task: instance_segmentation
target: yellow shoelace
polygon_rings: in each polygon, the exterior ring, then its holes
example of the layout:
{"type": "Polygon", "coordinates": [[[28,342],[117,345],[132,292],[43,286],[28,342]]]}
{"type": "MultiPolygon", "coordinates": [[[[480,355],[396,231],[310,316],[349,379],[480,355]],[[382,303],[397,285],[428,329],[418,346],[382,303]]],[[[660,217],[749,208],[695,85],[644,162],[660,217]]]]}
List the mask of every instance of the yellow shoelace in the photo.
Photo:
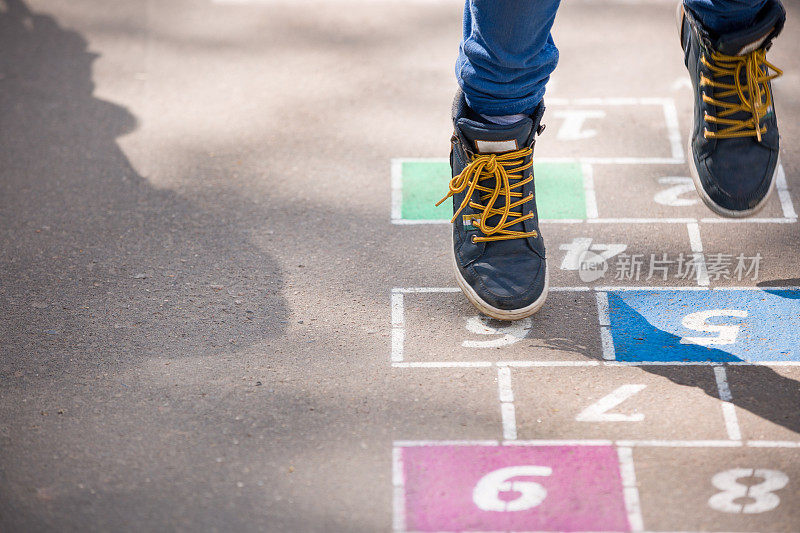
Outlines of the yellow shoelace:
{"type": "Polygon", "coordinates": [[[486,236],[472,236],[472,242],[486,242],[531,237],[537,237],[537,231],[526,232],[507,229],[511,226],[534,217],[532,210],[524,215],[521,210],[524,203],[534,199],[532,193],[523,198],[522,187],[534,179],[532,175],[522,180],[523,171],[533,166],[532,160],[524,164],[525,158],[531,156],[533,151],[530,147],[502,154],[473,154],[471,163],[460,173],[449,181],[449,193],[436,204],[437,207],[452,196],[468,189],[464,199],[450,221],[454,222],[466,205],[481,212],[464,216],[465,223],[478,222],[477,228],[486,236]],[[488,226],[488,218],[499,214],[500,220],[493,226],[488,226]],[[489,188],[479,183],[494,177],[494,188],[489,188]],[[475,190],[481,191],[479,204],[470,200],[475,190]],[[496,207],[497,202],[502,196],[505,200],[504,206],[496,207]],[[519,207],[521,211],[511,211],[519,207]],[[512,199],[521,198],[512,203],[512,199]]]}
{"type": "Polygon", "coordinates": [[[713,98],[704,93],[703,101],[721,109],[716,116],[706,113],[705,120],[724,127],[715,132],[705,130],[704,134],[705,138],[729,138],[755,136],[761,142],[761,135],[767,131],[767,127],[760,124],[761,119],[765,117],[772,103],[771,91],[768,82],[782,75],[782,71],[770,63],[766,61],[766,50],[759,49],[742,56],[731,56],[715,52],[711,53],[710,60],[705,54],[700,61],[712,71],[712,78],[732,76],[734,84],[726,83],[702,75],[701,85],[713,87],[720,90],[715,91],[713,98]],[[728,118],[738,112],[750,113],[750,118],[743,120],[728,118]],[[721,99],[738,95],[739,103],[726,102],[721,99]],[[742,70],[745,75],[746,87],[741,81],[742,70]],[[770,68],[774,73],[770,74],[770,68]]]}

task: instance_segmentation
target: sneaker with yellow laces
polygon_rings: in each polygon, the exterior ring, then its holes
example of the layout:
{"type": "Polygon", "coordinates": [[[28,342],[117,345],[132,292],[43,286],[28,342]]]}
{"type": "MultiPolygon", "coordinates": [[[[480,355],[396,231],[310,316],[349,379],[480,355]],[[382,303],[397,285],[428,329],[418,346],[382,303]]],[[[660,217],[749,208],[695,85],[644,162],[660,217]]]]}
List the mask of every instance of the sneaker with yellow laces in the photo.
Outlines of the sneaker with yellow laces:
{"type": "Polygon", "coordinates": [[[681,3],[678,7],[678,21],[682,45],[695,94],[694,125],[689,141],[689,166],[696,187],[705,204],[717,214],[727,217],[745,217],[756,213],[764,206],[774,186],[779,163],[779,134],[772,99],[771,81],[783,73],[766,60],[766,52],[782,29],[785,19],[785,10],[778,0],[769,0],[749,27],[720,35],[706,29],[692,11],[681,3]]]}
{"type": "Polygon", "coordinates": [[[454,132],[450,159],[452,174],[448,192],[438,205],[453,197],[452,237],[454,268],[457,282],[469,301],[481,312],[499,320],[516,320],[532,315],[542,307],[547,296],[548,280],[544,243],[539,231],[533,174],[533,149],[535,138],[543,129],[540,123],[545,107],[540,103],[533,115],[510,125],[489,124],[468,107],[463,95],[459,90],[453,106],[454,132]]]}

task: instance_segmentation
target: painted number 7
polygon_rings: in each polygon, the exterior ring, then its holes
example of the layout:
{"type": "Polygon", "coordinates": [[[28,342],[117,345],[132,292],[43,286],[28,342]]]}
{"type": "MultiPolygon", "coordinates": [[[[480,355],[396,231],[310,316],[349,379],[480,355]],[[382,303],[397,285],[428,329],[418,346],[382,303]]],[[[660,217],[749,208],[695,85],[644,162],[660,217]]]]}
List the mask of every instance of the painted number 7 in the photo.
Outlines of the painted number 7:
{"type": "Polygon", "coordinates": [[[553,473],[550,467],[526,465],[501,468],[490,473],[481,478],[474,488],[473,493],[473,501],[478,508],[484,511],[524,511],[540,505],[545,499],[547,495],[546,489],[536,482],[524,480],[510,480],[515,477],[549,476],[553,473]],[[505,500],[500,498],[500,493],[515,492],[519,494],[515,499],[505,500]]]}

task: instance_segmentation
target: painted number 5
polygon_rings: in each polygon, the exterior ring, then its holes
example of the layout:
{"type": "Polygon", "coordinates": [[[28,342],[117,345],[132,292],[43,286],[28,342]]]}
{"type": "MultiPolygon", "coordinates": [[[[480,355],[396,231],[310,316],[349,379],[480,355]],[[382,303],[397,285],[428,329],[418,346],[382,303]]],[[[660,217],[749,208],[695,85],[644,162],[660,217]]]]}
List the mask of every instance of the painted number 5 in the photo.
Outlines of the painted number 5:
{"type": "Polygon", "coordinates": [[[501,468],[486,475],[478,482],[473,491],[473,500],[477,507],[484,511],[524,511],[540,505],[545,499],[547,495],[546,489],[537,483],[531,481],[519,480],[511,481],[511,478],[523,476],[548,476],[552,475],[552,469],[548,467],[526,465],[501,468]],[[500,494],[505,492],[515,492],[520,494],[512,500],[500,499],[500,494]]]}
{"type": "Polygon", "coordinates": [[[729,345],[735,343],[740,329],[739,325],[724,325],[708,324],[708,319],[714,317],[731,317],[746,318],[748,315],[747,311],[732,309],[716,309],[689,314],[683,318],[682,324],[685,328],[696,331],[711,333],[716,333],[716,336],[691,337],[683,337],[680,341],[681,344],[695,344],[704,346],[717,345],[729,345]]]}
{"type": "Polygon", "coordinates": [[[773,492],[784,488],[790,480],[786,474],[778,470],[736,468],[716,474],[712,479],[712,484],[721,491],[710,498],[708,503],[711,508],[720,512],[753,514],[770,511],[778,507],[781,499],[773,492]],[[760,483],[753,485],[748,485],[738,482],[744,478],[757,478],[764,479],[760,483]]]}
{"type": "Polygon", "coordinates": [[[495,335],[500,337],[483,341],[466,340],[462,342],[462,347],[473,348],[497,348],[513,344],[525,338],[532,326],[531,318],[527,318],[496,328],[489,325],[487,319],[482,316],[475,316],[467,319],[466,325],[466,329],[475,334],[482,335],[495,335]]]}

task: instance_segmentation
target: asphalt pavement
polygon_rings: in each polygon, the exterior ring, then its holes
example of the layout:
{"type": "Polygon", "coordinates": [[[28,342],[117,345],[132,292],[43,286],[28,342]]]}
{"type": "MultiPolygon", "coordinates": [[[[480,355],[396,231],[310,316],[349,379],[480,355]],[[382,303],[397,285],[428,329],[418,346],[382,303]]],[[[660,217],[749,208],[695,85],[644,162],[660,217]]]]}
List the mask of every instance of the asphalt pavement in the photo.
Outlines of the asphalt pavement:
{"type": "Polygon", "coordinates": [[[546,131],[536,146],[537,189],[553,289],[543,310],[532,318],[506,325],[480,316],[454,287],[446,210],[432,207],[447,190],[453,70],[464,7],[456,0],[215,0],[0,0],[0,531],[249,531],[288,532],[523,531],[800,532],[800,144],[800,2],[787,0],[788,24],[768,56],[785,73],[773,86],[782,139],[782,165],[776,193],[758,217],[734,223],[711,214],[694,194],[685,155],[693,102],[675,26],[673,1],[576,0],[563,3],[554,33],[562,58],[546,94],[546,131]]]}

